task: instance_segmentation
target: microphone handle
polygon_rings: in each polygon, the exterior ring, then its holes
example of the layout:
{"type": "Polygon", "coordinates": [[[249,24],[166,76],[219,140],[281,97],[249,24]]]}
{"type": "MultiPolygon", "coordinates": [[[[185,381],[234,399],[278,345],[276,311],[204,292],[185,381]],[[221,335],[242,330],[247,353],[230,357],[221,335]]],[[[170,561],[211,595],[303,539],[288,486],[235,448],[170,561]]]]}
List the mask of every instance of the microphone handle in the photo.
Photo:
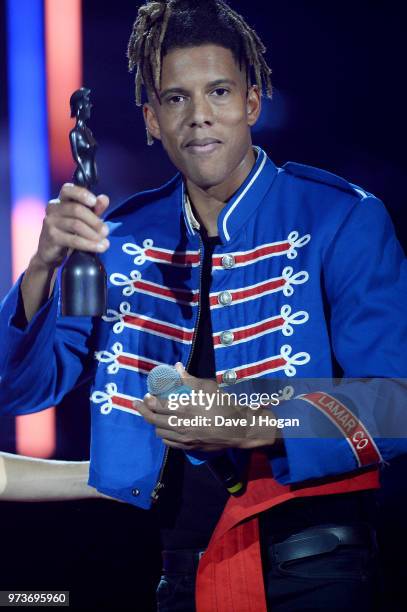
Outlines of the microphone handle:
{"type": "MultiPolygon", "coordinates": [[[[206,461],[208,467],[211,472],[232,496],[239,496],[244,492],[245,488],[244,484],[239,476],[233,463],[225,452],[223,452],[215,457],[212,457],[206,461]]],[[[164,393],[157,394],[157,397],[161,399],[168,399],[169,395],[174,394],[178,395],[191,393],[191,388],[186,386],[181,386],[164,393]]]]}
{"type": "Polygon", "coordinates": [[[207,461],[207,466],[212,473],[224,486],[229,493],[234,496],[239,496],[244,492],[245,488],[244,483],[237,472],[233,463],[226,453],[225,451],[223,453],[207,461]]]}

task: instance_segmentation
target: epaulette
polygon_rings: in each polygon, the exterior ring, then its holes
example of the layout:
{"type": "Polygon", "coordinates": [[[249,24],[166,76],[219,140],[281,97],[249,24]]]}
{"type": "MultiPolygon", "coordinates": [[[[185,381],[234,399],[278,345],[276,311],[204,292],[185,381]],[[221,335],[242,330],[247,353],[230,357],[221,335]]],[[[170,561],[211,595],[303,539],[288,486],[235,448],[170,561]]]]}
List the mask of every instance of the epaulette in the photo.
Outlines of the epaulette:
{"type": "Polygon", "coordinates": [[[293,162],[288,162],[282,166],[284,170],[293,175],[313,181],[321,183],[334,187],[358,197],[362,199],[371,195],[360,187],[349,182],[343,178],[325,170],[293,162]]]}
{"type": "Polygon", "coordinates": [[[136,207],[142,206],[150,202],[158,199],[167,197],[174,190],[181,179],[181,175],[178,173],[166,183],[157,188],[136,193],[131,196],[107,212],[106,216],[103,217],[104,221],[108,221],[116,217],[127,214],[135,210],[136,207]]]}

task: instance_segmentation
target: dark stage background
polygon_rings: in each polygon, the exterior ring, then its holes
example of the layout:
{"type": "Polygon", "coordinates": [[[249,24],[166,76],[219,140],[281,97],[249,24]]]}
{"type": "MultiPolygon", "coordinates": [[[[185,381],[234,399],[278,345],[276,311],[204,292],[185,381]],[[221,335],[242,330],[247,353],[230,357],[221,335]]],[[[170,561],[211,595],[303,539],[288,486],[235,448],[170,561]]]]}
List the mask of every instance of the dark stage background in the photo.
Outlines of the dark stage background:
{"type": "MultiPolygon", "coordinates": [[[[269,62],[273,68],[274,98],[271,103],[265,101],[263,118],[253,134],[254,142],[264,147],[277,164],[292,160],[327,169],[348,179],[380,197],[387,205],[402,243],[407,245],[405,171],[406,109],[405,78],[406,40],[400,4],[385,1],[327,2],[321,0],[278,2],[231,0],[232,6],[245,15],[267,44],[269,62]]],[[[0,564],[0,589],[62,589],[71,591],[71,607],[79,609],[131,609],[144,612],[155,609],[152,603],[154,585],[159,573],[159,556],[155,531],[148,513],[119,503],[95,500],[69,503],[30,504],[2,503],[0,529],[2,548],[0,564]]],[[[133,192],[159,185],[175,172],[158,143],[148,149],[140,109],[135,108],[133,78],[128,74],[125,55],[127,42],[139,3],[132,0],[83,0],[84,84],[91,88],[94,104],[91,127],[99,143],[98,161],[100,177],[100,191],[110,194],[113,206],[133,192]]],[[[404,559],[407,541],[404,525],[407,491],[405,475],[407,463],[402,457],[383,471],[383,488],[379,497],[381,508],[380,536],[387,580],[385,612],[406,609],[401,594],[407,578],[404,559]]],[[[57,415],[57,450],[54,459],[88,459],[89,422],[88,389],[81,389],[61,402],[57,415]]],[[[2,192],[7,194],[7,87],[5,49],[4,6],[0,3],[0,88],[2,149],[0,175],[2,192]]],[[[15,451],[14,420],[3,417],[0,421],[0,449],[15,451]]],[[[3,229],[1,264],[5,275],[10,266],[10,235],[3,229]]],[[[0,211],[2,226],[7,228],[8,207],[0,211]]],[[[52,185],[54,196],[58,193],[59,185],[52,185]]]]}

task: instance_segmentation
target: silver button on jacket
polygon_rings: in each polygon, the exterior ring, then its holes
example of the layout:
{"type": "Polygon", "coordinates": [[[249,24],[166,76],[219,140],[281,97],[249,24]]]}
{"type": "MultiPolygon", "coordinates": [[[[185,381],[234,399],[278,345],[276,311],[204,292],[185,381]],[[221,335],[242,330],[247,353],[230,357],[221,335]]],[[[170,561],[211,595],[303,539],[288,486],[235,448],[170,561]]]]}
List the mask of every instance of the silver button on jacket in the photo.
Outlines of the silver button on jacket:
{"type": "Polygon", "coordinates": [[[228,370],[223,373],[222,378],[223,382],[228,384],[232,384],[236,382],[237,378],[237,373],[234,371],[236,370],[228,370]]]}
{"type": "Polygon", "coordinates": [[[222,257],[222,264],[223,268],[228,269],[230,269],[234,267],[235,265],[235,260],[234,256],[230,254],[227,254],[222,257]]]}
{"type": "Polygon", "coordinates": [[[220,334],[220,340],[223,345],[228,346],[232,344],[234,340],[234,336],[233,332],[228,330],[229,331],[225,331],[220,334]]]}
{"type": "Polygon", "coordinates": [[[230,292],[228,291],[222,291],[218,296],[218,303],[224,306],[229,305],[232,301],[232,296],[230,292]]]}

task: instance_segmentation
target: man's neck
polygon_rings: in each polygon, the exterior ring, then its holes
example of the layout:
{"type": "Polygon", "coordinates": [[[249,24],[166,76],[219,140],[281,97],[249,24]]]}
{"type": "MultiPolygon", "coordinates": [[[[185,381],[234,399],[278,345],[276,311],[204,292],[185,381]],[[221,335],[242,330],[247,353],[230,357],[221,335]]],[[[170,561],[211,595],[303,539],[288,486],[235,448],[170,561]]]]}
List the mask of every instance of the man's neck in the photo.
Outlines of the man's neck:
{"type": "Polygon", "coordinates": [[[255,163],[256,159],[252,147],[249,153],[231,176],[221,184],[205,189],[196,185],[187,178],[186,183],[187,190],[193,209],[194,213],[198,220],[206,229],[208,236],[218,236],[218,230],[217,221],[219,215],[226,203],[240,187],[250,173],[255,163]]]}

